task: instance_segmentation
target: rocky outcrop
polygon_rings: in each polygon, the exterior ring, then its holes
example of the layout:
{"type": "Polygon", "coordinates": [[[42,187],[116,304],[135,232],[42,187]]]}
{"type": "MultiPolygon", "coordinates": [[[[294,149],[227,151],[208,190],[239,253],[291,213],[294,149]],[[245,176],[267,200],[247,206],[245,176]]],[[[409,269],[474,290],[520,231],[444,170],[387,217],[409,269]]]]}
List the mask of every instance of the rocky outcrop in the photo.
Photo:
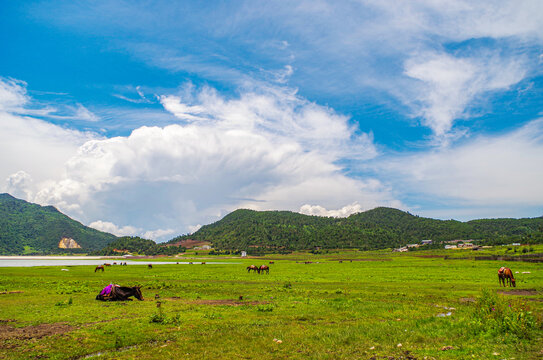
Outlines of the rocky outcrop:
{"type": "Polygon", "coordinates": [[[65,237],[61,239],[58,245],[59,248],[68,249],[82,248],[81,247],[74,239],[65,237]]]}

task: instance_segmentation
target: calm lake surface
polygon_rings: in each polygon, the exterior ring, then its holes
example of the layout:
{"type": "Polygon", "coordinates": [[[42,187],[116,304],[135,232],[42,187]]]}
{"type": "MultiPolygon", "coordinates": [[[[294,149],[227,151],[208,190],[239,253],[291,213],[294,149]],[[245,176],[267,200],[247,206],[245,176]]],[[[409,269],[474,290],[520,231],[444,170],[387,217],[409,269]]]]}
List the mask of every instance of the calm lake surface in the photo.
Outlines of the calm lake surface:
{"type": "MultiPolygon", "coordinates": [[[[94,265],[101,265],[105,263],[110,263],[117,262],[117,264],[126,262],[129,265],[147,265],[150,263],[154,265],[169,264],[176,264],[178,261],[155,261],[148,259],[137,261],[121,259],[112,259],[81,257],[53,257],[49,258],[43,257],[0,257],[0,267],[22,267],[45,266],[63,266],[94,265]]],[[[209,265],[218,264],[235,264],[228,262],[205,262],[209,265]]],[[[186,261],[179,261],[179,265],[187,265],[190,263],[186,261]]],[[[201,264],[201,262],[195,261],[191,263],[196,265],[201,264]]]]}

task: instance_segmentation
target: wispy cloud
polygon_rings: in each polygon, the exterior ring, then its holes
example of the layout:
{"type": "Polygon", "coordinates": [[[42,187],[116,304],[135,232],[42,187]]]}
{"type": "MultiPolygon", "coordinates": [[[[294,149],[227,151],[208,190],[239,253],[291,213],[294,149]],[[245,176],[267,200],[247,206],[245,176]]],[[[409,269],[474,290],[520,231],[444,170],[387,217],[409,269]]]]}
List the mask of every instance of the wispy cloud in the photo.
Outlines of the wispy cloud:
{"type": "Polygon", "coordinates": [[[512,59],[504,60],[493,56],[464,58],[454,57],[445,53],[423,53],[412,57],[405,63],[405,75],[420,81],[412,87],[410,92],[404,100],[410,104],[414,110],[416,115],[422,117],[422,123],[430,128],[438,138],[442,138],[451,131],[455,120],[468,118],[470,114],[466,113],[468,106],[478,97],[490,91],[503,90],[517,83],[524,78],[526,71],[523,59],[512,59]]]}
{"type": "Polygon", "coordinates": [[[14,114],[36,116],[49,119],[74,120],[79,120],[93,122],[97,122],[100,118],[83,105],[79,103],[72,105],[53,105],[48,103],[38,102],[34,100],[28,95],[27,88],[27,83],[23,81],[9,78],[0,78],[0,111],[8,112],[14,114]]]}
{"type": "Polygon", "coordinates": [[[140,97],[136,98],[128,97],[124,95],[120,94],[113,94],[113,96],[131,103],[138,104],[151,104],[155,102],[153,101],[148,99],[145,95],[143,91],[140,86],[136,86],[135,90],[137,94],[140,97]]]}
{"type": "MultiPolygon", "coordinates": [[[[125,36],[116,36],[111,46],[116,46],[151,65],[172,71],[194,74],[202,78],[241,86],[248,82],[277,82],[300,88],[306,94],[340,103],[342,98],[355,96],[366,101],[379,102],[384,91],[410,107],[419,124],[430,128],[437,138],[449,143],[456,120],[469,118],[469,106],[481,95],[491,91],[504,90],[536,72],[540,51],[534,56],[520,56],[541,47],[543,40],[543,5],[538,0],[472,2],[464,0],[454,2],[421,0],[405,2],[367,0],[341,3],[323,0],[299,2],[294,6],[275,1],[260,3],[248,1],[232,6],[217,4],[151,5],[139,3],[112,2],[82,9],[69,3],[62,11],[51,12],[48,5],[37,6],[49,21],[53,15],[55,24],[110,37],[121,29],[125,36]],[[129,22],[120,20],[137,16],[138,20],[129,22]],[[474,48],[470,42],[477,39],[481,40],[474,48]]],[[[141,101],[122,95],[126,101],[141,101]]]]}

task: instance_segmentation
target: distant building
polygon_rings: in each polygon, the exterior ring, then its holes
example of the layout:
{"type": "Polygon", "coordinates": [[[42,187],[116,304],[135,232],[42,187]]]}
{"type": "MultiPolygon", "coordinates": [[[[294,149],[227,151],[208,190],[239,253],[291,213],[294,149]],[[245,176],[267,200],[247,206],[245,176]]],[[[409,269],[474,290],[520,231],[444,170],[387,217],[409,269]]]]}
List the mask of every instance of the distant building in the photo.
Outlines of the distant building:
{"type": "Polygon", "coordinates": [[[408,243],[407,248],[417,248],[421,245],[417,244],[409,244],[408,243]]]}
{"type": "Polygon", "coordinates": [[[432,240],[422,240],[421,243],[421,245],[427,245],[432,244],[432,240]]]}
{"type": "Polygon", "coordinates": [[[453,244],[464,243],[471,242],[474,240],[470,239],[465,240],[461,239],[457,239],[455,240],[445,241],[445,243],[453,244]]]}
{"type": "Polygon", "coordinates": [[[522,244],[518,243],[512,243],[511,246],[519,246],[522,244]]]}
{"type": "Polygon", "coordinates": [[[445,245],[444,248],[447,249],[457,249],[457,246],[455,245],[445,245]]]}
{"type": "Polygon", "coordinates": [[[246,257],[247,256],[247,252],[245,251],[241,251],[241,257],[246,257]]]}
{"type": "Polygon", "coordinates": [[[403,247],[398,249],[393,249],[393,252],[408,252],[408,248],[407,247],[403,247]]]}

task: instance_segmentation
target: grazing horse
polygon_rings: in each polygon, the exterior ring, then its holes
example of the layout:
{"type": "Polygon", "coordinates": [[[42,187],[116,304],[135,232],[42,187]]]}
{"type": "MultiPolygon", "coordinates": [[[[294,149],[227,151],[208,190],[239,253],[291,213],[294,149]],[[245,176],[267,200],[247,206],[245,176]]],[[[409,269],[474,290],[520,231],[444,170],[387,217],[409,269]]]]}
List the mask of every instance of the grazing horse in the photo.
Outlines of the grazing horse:
{"type": "Polygon", "coordinates": [[[148,268],[151,269],[152,269],[152,264],[148,264],[148,268]]]}
{"type": "Polygon", "coordinates": [[[261,265],[259,269],[258,270],[259,275],[262,271],[263,274],[264,270],[268,275],[269,273],[269,267],[266,265],[261,265]]]}
{"type": "Polygon", "coordinates": [[[255,272],[259,272],[259,268],[258,267],[254,265],[251,265],[247,267],[247,271],[250,272],[251,270],[255,272]]]}
{"type": "Polygon", "coordinates": [[[500,285],[501,287],[502,283],[505,288],[506,284],[510,286],[516,287],[516,280],[515,280],[512,272],[511,269],[505,267],[501,267],[498,271],[498,276],[500,285]]]}
{"type": "Polygon", "coordinates": [[[109,285],[102,290],[100,294],[96,296],[96,300],[107,301],[133,301],[128,297],[134,296],[137,300],[143,301],[144,299],[139,286],[131,287],[124,287],[117,285],[109,285]]]}
{"type": "Polygon", "coordinates": [[[100,271],[104,272],[104,267],[103,265],[99,265],[98,267],[97,265],[94,271],[95,272],[99,271],[97,270],[102,270],[100,271]]]}
{"type": "Polygon", "coordinates": [[[274,264],[274,261],[270,261],[269,264],[274,264]]]}
{"type": "Polygon", "coordinates": [[[112,265],[108,263],[104,263],[104,266],[110,266],[112,265]]]}

